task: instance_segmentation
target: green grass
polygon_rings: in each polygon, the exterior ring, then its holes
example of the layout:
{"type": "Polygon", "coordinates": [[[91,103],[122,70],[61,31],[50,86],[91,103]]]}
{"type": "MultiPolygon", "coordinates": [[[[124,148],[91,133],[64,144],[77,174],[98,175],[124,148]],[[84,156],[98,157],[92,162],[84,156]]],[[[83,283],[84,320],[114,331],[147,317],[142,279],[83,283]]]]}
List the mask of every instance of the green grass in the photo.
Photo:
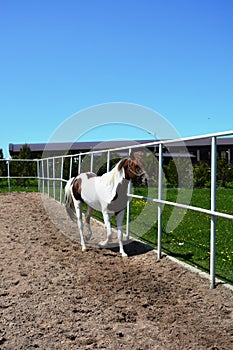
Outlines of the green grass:
{"type": "MultiPolygon", "coordinates": [[[[183,209],[177,209],[173,219],[180,223],[170,231],[167,225],[173,211],[173,207],[165,205],[163,209],[163,219],[162,224],[163,230],[162,243],[163,251],[179,259],[187,262],[205,271],[209,272],[210,256],[210,216],[206,214],[196,212],[189,210],[185,212],[183,209]],[[178,217],[182,214],[185,214],[180,222],[178,217]]],[[[220,278],[228,282],[233,284],[233,222],[227,219],[217,218],[216,239],[216,275],[220,278]]],[[[217,189],[217,210],[221,212],[233,213],[233,190],[229,189],[217,189]]],[[[210,190],[206,189],[194,189],[190,205],[199,206],[208,209],[210,208],[210,190]]],[[[157,243],[157,222],[147,232],[142,234],[141,238],[149,244],[156,247],[157,243]]],[[[141,201],[136,199],[131,202],[131,221],[140,206],[144,208],[145,204],[141,201]]],[[[173,189],[169,189],[167,195],[167,200],[172,201],[176,201],[177,194],[177,190],[173,189]]],[[[154,205],[155,217],[157,212],[157,204],[151,204],[154,205]]],[[[146,225],[146,216],[144,220],[144,225],[146,225]]],[[[143,230],[143,221],[141,224],[143,230]]]]}
{"type": "MultiPolygon", "coordinates": [[[[38,192],[38,182],[37,180],[23,179],[11,179],[10,184],[10,192],[38,192]]],[[[0,179],[0,193],[5,193],[9,191],[7,179],[0,179]]]]}

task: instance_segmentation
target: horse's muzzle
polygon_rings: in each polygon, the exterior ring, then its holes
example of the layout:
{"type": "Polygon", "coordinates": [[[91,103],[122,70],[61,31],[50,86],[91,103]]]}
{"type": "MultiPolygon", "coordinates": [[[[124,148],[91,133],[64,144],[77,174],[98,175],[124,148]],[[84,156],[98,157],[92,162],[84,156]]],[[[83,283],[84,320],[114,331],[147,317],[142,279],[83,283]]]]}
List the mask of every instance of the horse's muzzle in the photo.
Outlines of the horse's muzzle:
{"type": "Polygon", "coordinates": [[[143,186],[148,186],[149,178],[148,174],[145,172],[144,172],[141,177],[141,182],[143,186]]]}

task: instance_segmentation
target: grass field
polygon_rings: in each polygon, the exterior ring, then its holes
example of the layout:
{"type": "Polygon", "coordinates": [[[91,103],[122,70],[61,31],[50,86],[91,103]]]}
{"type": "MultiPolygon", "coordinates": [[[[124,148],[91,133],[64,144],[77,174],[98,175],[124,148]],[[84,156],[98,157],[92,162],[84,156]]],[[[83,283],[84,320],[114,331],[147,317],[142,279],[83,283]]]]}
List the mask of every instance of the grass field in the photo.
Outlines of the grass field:
{"type": "MultiPolygon", "coordinates": [[[[10,192],[22,192],[20,191],[27,192],[37,192],[38,190],[38,181],[33,179],[34,180],[28,179],[11,179],[10,182],[10,192]]],[[[4,193],[8,192],[9,188],[8,187],[8,183],[7,179],[0,179],[0,193],[4,193]]]]}
{"type": "MultiPolygon", "coordinates": [[[[162,248],[164,252],[177,258],[185,261],[205,271],[209,272],[210,253],[210,215],[195,212],[189,210],[185,212],[181,209],[176,209],[176,215],[174,216],[179,222],[179,214],[185,214],[179,224],[172,230],[167,231],[167,224],[173,210],[173,207],[165,205],[163,209],[162,221],[163,225],[162,248]]],[[[216,273],[218,277],[228,282],[233,284],[233,221],[221,218],[217,218],[216,241],[216,273]]],[[[226,213],[233,214],[233,190],[220,188],[217,191],[217,210],[226,213]]],[[[210,209],[210,189],[195,189],[192,194],[191,205],[210,209]]],[[[142,239],[149,244],[155,247],[157,246],[157,222],[146,232],[142,235],[142,239]]],[[[133,199],[131,203],[131,220],[138,214],[140,209],[146,205],[143,200],[133,199]]],[[[177,193],[177,189],[169,189],[167,192],[167,201],[176,201],[177,193]]],[[[157,204],[151,203],[154,211],[156,221],[157,204]]],[[[144,225],[146,225],[146,216],[144,219],[144,225]]],[[[143,221],[141,224],[143,230],[143,221]]]]}

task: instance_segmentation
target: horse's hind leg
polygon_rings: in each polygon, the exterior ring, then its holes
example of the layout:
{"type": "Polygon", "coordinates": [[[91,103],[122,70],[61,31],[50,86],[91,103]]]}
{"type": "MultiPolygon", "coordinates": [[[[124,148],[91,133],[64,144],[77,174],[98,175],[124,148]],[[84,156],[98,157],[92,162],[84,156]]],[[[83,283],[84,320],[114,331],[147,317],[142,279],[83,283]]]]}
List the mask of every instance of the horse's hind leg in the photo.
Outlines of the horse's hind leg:
{"type": "Polygon", "coordinates": [[[75,201],[75,207],[77,218],[77,224],[79,229],[81,244],[83,253],[86,249],[86,247],[83,234],[83,228],[82,211],[82,203],[79,199],[78,201],[75,201]]]}
{"type": "Polygon", "coordinates": [[[92,208],[88,206],[88,207],[85,217],[86,222],[87,226],[88,232],[86,236],[86,240],[90,240],[91,236],[92,236],[92,232],[90,223],[90,219],[93,212],[94,211],[93,208],[92,208]]]}
{"type": "Polygon", "coordinates": [[[102,241],[98,244],[102,247],[105,247],[111,239],[112,235],[111,225],[110,221],[110,217],[108,213],[104,211],[102,212],[103,216],[105,225],[107,232],[107,237],[105,241],[102,241]]]}
{"type": "Polygon", "coordinates": [[[117,221],[118,239],[119,245],[119,250],[122,256],[123,257],[127,257],[127,255],[124,250],[122,241],[123,239],[122,228],[122,224],[124,216],[124,210],[123,210],[118,213],[117,213],[116,217],[117,221]]]}

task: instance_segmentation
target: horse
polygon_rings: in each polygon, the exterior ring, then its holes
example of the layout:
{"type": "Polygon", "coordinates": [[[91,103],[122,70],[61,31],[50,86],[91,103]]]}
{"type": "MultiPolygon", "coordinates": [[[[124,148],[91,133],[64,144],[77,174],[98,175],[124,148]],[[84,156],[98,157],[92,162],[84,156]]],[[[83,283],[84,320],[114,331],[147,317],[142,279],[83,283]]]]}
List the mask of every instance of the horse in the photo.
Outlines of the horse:
{"type": "Polygon", "coordinates": [[[85,238],[87,241],[91,239],[92,233],[90,222],[91,216],[94,210],[101,211],[103,216],[104,222],[106,228],[107,234],[106,240],[99,243],[100,248],[106,247],[111,239],[112,233],[110,221],[111,216],[116,215],[119,249],[122,257],[128,257],[124,250],[122,241],[123,237],[122,230],[122,225],[124,214],[124,210],[127,204],[127,188],[130,181],[146,184],[147,180],[147,172],[143,169],[140,158],[127,157],[122,159],[115,165],[113,169],[99,177],[93,172],[80,173],[77,177],[73,177],[69,179],[65,187],[65,205],[67,213],[73,221],[77,220],[80,236],[82,251],[86,251],[86,246],[83,233],[82,206],[83,202],[87,204],[87,209],[85,217],[88,232],[85,238]]]}

